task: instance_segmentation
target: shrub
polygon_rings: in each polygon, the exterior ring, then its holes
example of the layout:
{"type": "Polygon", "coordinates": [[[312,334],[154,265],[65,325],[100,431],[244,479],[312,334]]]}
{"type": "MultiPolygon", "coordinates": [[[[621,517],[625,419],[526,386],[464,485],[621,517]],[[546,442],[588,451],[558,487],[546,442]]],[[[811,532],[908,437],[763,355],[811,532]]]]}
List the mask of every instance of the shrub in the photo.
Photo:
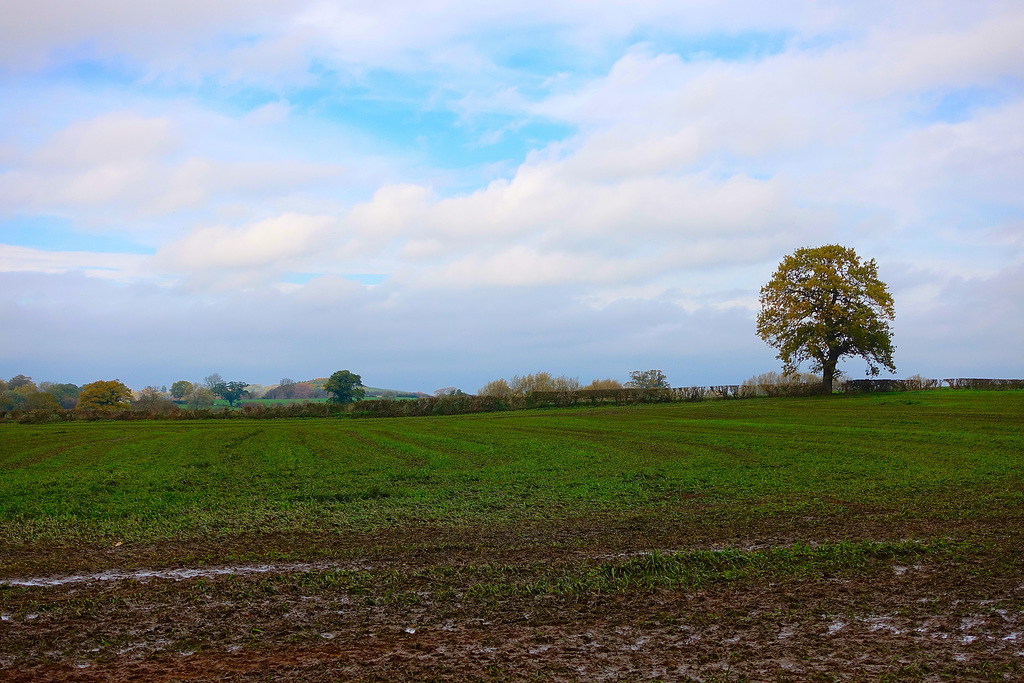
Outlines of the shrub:
{"type": "Polygon", "coordinates": [[[619,381],[608,378],[603,380],[595,379],[590,384],[582,389],[589,391],[612,390],[618,390],[623,388],[623,384],[619,381]]]}
{"type": "Polygon", "coordinates": [[[812,395],[820,392],[821,380],[815,375],[808,373],[794,373],[782,374],[771,371],[750,377],[739,386],[738,395],[743,397],[766,396],[771,397],[812,395]]]}

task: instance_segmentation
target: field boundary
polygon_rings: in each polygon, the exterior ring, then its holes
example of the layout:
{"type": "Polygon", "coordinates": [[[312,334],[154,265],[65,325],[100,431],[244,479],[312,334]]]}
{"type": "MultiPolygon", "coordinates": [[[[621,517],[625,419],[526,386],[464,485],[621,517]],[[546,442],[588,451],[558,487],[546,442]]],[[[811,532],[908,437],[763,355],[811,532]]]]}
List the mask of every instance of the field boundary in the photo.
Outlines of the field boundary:
{"type": "MultiPolygon", "coordinates": [[[[820,385],[813,383],[780,383],[770,385],[734,384],[648,389],[629,388],[598,390],[583,389],[558,391],[532,392],[525,395],[488,396],[466,395],[427,397],[416,399],[373,399],[344,405],[327,402],[307,402],[278,405],[245,404],[236,409],[222,408],[192,410],[179,408],[171,411],[46,409],[0,411],[0,422],[15,422],[23,424],[39,424],[77,421],[120,420],[272,419],[283,418],[368,417],[413,417],[498,412],[553,407],[693,402],[763,398],[818,396],[820,385]]],[[[860,379],[845,381],[836,393],[847,394],[883,393],[934,390],[1024,390],[1024,379],[955,378],[931,379],[917,377],[908,379],[860,379]]]]}

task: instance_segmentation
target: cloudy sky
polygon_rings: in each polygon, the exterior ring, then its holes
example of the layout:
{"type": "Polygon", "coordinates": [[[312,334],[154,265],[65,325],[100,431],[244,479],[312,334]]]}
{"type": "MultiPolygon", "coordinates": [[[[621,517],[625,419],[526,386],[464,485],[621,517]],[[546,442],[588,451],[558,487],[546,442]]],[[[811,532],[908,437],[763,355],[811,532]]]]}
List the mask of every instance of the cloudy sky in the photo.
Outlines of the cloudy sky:
{"type": "MultiPolygon", "coordinates": [[[[758,291],[784,256],[799,247],[839,242],[876,261],[896,300],[895,344],[898,375],[1024,377],[1024,3],[1009,1],[639,0],[406,1],[160,0],[0,0],[0,375],[80,383],[117,377],[135,388],[211,374],[263,384],[353,370],[369,385],[430,391],[451,384],[472,392],[492,378],[537,371],[625,380],[632,369],[661,368],[674,386],[736,382],[781,365],[754,333],[758,291]]],[[[862,377],[864,361],[850,361],[844,369],[862,377]]]]}

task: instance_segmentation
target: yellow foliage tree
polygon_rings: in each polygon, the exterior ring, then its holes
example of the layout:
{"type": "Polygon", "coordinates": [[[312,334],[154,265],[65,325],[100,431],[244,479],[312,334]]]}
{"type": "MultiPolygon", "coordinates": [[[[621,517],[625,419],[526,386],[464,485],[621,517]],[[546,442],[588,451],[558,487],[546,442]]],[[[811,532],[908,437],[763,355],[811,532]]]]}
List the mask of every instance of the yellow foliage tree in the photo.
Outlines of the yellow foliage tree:
{"type": "Polygon", "coordinates": [[[868,362],[868,374],[878,375],[880,366],[895,372],[890,323],[894,318],[894,303],[886,285],[879,280],[875,260],[862,261],[852,249],[836,245],[828,245],[816,248],[802,248],[785,257],[770,281],[760,291],[761,310],[757,322],[758,336],[779,350],[778,358],[783,361],[786,373],[793,373],[801,362],[810,359],[812,372],[822,371],[822,393],[831,393],[838,359],[848,356],[860,356],[868,362]]]}
{"type": "Polygon", "coordinates": [[[133,397],[131,390],[119,380],[99,381],[83,385],[76,409],[83,410],[102,410],[111,411],[129,408],[133,397]]]}

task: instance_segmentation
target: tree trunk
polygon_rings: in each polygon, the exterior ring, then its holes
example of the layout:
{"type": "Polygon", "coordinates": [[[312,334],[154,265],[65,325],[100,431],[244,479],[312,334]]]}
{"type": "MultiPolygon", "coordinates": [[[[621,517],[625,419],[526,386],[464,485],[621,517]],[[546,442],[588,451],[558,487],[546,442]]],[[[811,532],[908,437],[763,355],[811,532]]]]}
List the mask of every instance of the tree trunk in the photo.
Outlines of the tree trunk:
{"type": "Polygon", "coordinates": [[[821,389],[821,393],[825,395],[831,395],[837,361],[835,360],[826,359],[823,364],[823,373],[821,389]]]}

